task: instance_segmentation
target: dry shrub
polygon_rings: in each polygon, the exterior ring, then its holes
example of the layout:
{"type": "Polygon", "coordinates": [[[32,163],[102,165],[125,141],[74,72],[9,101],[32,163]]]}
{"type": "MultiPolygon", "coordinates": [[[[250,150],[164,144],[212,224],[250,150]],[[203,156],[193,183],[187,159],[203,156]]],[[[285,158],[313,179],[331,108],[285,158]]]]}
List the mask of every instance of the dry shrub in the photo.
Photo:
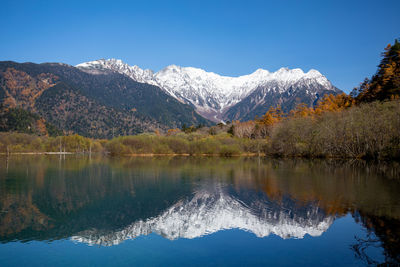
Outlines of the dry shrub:
{"type": "Polygon", "coordinates": [[[341,112],[335,112],[325,113],[318,117],[294,118],[280,122],[273,128],[267,153],[285,156],[336,157],[381,158],[398,158],[400,153],[400,101],[391,101],[387,102],[376,102],[355,107],[350,108],[341,112]]]}

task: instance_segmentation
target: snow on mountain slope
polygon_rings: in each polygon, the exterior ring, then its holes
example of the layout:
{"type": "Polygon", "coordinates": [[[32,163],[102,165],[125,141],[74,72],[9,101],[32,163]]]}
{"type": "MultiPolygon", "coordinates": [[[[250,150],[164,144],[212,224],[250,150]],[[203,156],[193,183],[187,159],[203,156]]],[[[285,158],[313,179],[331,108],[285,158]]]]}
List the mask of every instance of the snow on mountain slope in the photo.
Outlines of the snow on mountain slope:
{"type": "MultiPolygon", "coordinates": [[[[103,59],[84,63],[75,66],[87,72],[95,73],[99,71],[112,70],[126,75],[139,82],[147,83],[158,86],[180,101],[194,106],[199,114],[207,118],[217,122],[225,119],[225,114],[232,107],[244,99],[257,89],[261,87],[269,87],[270,83],[274,85],[274,89],[277,94],[282,94],[291,88],[300,81],[307,81],[308,88],[324,88],[324,90],[335,92],[336,88],[332,85],[326,77],[316,70],[311,70],[305,73],[300,69],[294,69],[282,68],[275,72],[259,69],[250,74],[237,77],[233,77],[223,76],[197,68],[171,65],[154,74],[151,70],[143,70],[136,66],[131,67],[120,60],[112,59],[106,60],[103,59]]],[[[316,97],[316,90],[311,90],[303,94],[314,94],[316,97]]]]}
{"type": "Polygon", "coordinates": [[[95,229],[84,231],[70,238],[75,241],[86,243],[90,245],[100,245],[109,246],[119,244],[123,241],[152,233],[156,233],[170,240],[181,238],[191,239],[228,229],[241,229],[252,233],[259,237],[265,237],[274,234],[283,238],[302,238],[307,234],[314,236],[319,236],[328,229],[334,220],[334,216],[325,216],[317,206],[311,205],[297,211],[289,204],[278,206],[265,200],[253,200],[248,203],[243,202],[221,189],[215,191],[203,190],[198,190],[192,198],[179,201],[158,216],[134,222],[130,225],[119,231],[103,233],[95,229]]]}
{"type": "Polygon", "coordinates": [[[101,59],[93,61],[87,62],[76,65],[76,67],[93,74],[100,73],[108,70],[115,71],[119,73],[124,74],[128,76],[134,80],[138,82],[144,83],[148,83],[154,85],[156,84],[152,82],[154,73],[153,71],[148,69],[144,70],[135,65],[134,66],[130,66],[118,59],[101,59]]]}

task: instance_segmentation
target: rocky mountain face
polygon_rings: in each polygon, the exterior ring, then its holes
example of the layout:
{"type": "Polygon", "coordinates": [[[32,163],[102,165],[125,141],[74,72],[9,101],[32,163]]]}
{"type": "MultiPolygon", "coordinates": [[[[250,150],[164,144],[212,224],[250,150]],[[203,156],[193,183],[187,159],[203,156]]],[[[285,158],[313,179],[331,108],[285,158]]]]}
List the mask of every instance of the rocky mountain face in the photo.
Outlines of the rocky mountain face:
{"type": "Polygon", "coordinates": [[[279,104],[284,112],[288,112],[296,107],[299,103],[305,103],[309,106],[313,106],[326,94],[338,94],[342,92],[334,87],[323,77],[321,75],[319,80],[314,78],[307,77],[303,77],[295,81],[286,84],[279,81],[271,81],[259,86],[238,103],[232,106],[224,113],[223,117],[227,120],[252,120],[257,116],[259,117],[263,115],[268,111],[269,107],[275,107],[279,104]]]}
{"type": "Polygon", "coordinates": [[[150,84],[138,82],[124,75],[114,71],[91,74],[69,65],[57,63],[34,64],[30,63],[0,62],[0,103],[2,111],[11,108],[20,108],[41,116],[45,121],[53,124],[67,133],[76,133],[86,136],[104,138],[120,135],[135,134],[142,132],[180,127],[184,124],[188,125],[207,124],[212,123],[196,113],[194,108],[177,100],[158,87],[150,84]]]}
{"type": "Polygon", "coordinates": [[[144,70],[136,66],[130,66],[120,60],[112,59],[107,60],[103,59],[77,65],[78,68],[89,73],[96,74],[112,71],[126,75],[136,81],[159,86],[166,92],[181,102],[189,104],[194,107],[199,114],[206,118],[217,122],[231,120],[248,120],[264,114],[272,106],[281,105],[283,110],[290,110],[300,103],[315,104],[325,93],[334,94],[342,92],[334,87],[328,79],[316,70],[311,70],[305,73],[300,69],[294,69],[282,68],[275,72],[259,69],[252,74],[235,77],[222,76],[214,73],[191,67],[182,67],[174,65],[169,66],[154,74],[151,70],[144,70]]]}

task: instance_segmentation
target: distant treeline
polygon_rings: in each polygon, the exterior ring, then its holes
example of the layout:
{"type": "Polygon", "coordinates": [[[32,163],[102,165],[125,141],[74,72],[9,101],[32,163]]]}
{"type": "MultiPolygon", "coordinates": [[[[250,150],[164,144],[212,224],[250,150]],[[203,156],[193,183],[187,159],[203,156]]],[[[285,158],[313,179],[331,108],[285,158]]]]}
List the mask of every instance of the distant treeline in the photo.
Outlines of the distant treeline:
{"type": "Polygon", "coordinates": [[[226,156],[246,154],[299,157],[327,157],[350,158],[400,159],[400,43],[396,40],[394,45],[387,45],[377,72],[371,79],[367,79],[349,95],[327,95],[313,108],[302,103],[288,113],[283,113],[279,106],[271,108],[265,115],[252,121],[243,122],[235,121],[210,127],[185,125],[180,129],[171,129],[164,133],[159,132],[129,136],[123,136],[108,140],[91,139],[76,135],[52,137],[60,132],[29,114],[11,109],[8,114],[3,114],[4,120],[12,123],[8,130],[15,131],[28,129],[30,134],[42,133],[42,136],[11,132],[0,134],[0,151],[4,153],[27,152],[56,152],[107,153],[114,155],[147,154],[222,155],[226,156]],[[35,121],[35,127],[29,127],[35,121]]]}
{"type": "Polygon", "coordinates": [[[6,109],[0,105],[0,132],[9,132],[7,131],[40,135],[44,135],[55,136],[63,135],[63,132],[53,125],[47,122],[42,118],[38,115],[26,110],[19,108],[10,108],[6,109]]]}

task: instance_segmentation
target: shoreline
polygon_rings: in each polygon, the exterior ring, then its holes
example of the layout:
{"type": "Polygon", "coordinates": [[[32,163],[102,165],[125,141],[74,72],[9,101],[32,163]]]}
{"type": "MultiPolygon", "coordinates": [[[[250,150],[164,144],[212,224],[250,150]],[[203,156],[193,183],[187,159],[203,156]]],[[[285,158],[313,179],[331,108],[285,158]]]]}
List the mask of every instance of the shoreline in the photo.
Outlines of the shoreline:
{"type": "MultiPolygon", "coordinates": [[[[229,156],[236,156],[234,157],[243,156],[266,156],[266,154],[264,153],[244,153],[240,154],[222,155],[217,153],[213,154],[200,154],[178,153],[139,153],[125,154],[111,155],[109,152],[105,153],[95,153],[95,152],[91,154],[94,155],[105,155],[112,156],[135,157],[144,157],[167,156],[186,156],[184,157],[193,156],[222,156],[220,157],[229,156]]],[[[12,152],[8,153],[4,152],[0,152],[0,155],[90,155],[89,153],[75,152],[12,152]]]]}
{"type": "Polygon", "coordinates": [[[77,154],[81,154],[83,153],[69,152],[8,152],[10,153],[4,152],[0,152],[0,155],[68,155],[77,154]]]}
{"type": "Polygon", "coordinates": [[[212,154],[206,154],[202,153],[198,154],[182,153],[142,153],[120,154],[114,154],[114,155],[109,152],[95,152],[91,153],[81,152],[10,152],[8,153],[4,152],[0,152],[0,156],[25,155],[33,155],[73,155],[99,156],[116,157],[149,157],[147,158],[154,157],[265,157],[273,159],[315,159],[352,160],[375,161],[381,161],[400,162],[400,159],[396,158],[383,158],[379,159],[375,158],[351,157],[324,156],[315,156],[289,155],[278,155],[263,153],[262,152],[258,153],[225,154],[220,154],[216,153],[212,154]]]}

